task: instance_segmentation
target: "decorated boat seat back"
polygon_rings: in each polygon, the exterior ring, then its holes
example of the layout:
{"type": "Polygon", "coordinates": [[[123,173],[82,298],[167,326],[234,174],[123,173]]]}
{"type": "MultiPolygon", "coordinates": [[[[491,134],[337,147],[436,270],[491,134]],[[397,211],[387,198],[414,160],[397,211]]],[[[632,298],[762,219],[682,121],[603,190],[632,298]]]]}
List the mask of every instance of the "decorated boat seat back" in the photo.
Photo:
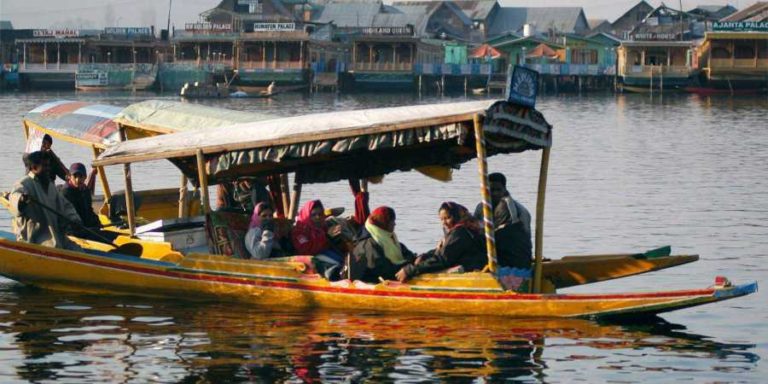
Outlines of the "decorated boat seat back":
{"type": "Polygon", "coordinates": [[[236,258],[245,259],[249,259],[250,255],[244,245],[244,239],[247,232],[250,219],[248,215],[241,213],[221,211],[217,211],[206,214],[206,233],[208,241],[209,252],[213,254],[230,256],[236,258]]]}

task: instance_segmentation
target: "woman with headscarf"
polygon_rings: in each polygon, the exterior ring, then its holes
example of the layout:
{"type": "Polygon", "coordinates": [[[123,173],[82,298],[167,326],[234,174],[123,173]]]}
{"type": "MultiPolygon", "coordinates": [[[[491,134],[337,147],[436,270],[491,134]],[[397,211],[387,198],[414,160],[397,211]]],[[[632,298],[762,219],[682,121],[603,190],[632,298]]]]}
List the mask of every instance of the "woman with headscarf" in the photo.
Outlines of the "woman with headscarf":
{"type": "Polygon", "coordinates": [[[293,229],[291,233],[291,242],[297,255],[314,255],[313,262],[317,271],[325,276],[329,280],[334,281],[341,278],[340,273],[343,262],[343,257],[334,249],[333,249],[328,237],[328,227],[326,223],[325,210],[320,200],[311,200],[304,204],[299,212],[293,229]]]}
{"type": "Polygon", "coordinates": [[[367,219],[351,255],[349,268],[350,280],[358,280],[377,284],[381,279],[394,280],[397,272],[405,265],[413,261],[415,256],[409,249],[399,242],[394,230],[395,226],[395,211],[389,207],[383,206],[375,209],[367,219]]]}
{"type": "Polygon", "coordinates": [[[477,222],[465,207],[455,202],[443,202],[439,209],[439,215],[445,235],[436,248],[418,257],[413,264],[407,264],[397,272],[396,277],[399,281],[403,282],[419,274],[443,270],[460,265],[465,272],[481,270],[487,263],[484,237],[477,222]]]}
{"type": "Polygon", "coordinates": [[[274,211],[269,204],[263,202],[257,204],[252,215],[248,231],[244,239],[246,248],[250,254],[252,259],[265,259],[271,257],[282,256],[282,250],[280,245],[275,238],[275,223],[273,217],[274,211]]]}

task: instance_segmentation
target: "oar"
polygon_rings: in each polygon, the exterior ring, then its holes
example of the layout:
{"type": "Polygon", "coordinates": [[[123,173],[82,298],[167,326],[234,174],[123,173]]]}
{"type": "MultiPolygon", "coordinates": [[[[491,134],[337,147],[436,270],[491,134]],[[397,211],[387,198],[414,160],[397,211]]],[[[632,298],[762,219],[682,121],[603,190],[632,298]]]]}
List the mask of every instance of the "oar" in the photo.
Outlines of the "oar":
{"type": "Polygon", "coordinates": [[[80,223],[70,219],[63,214],[41,202],[29,195],[26,195],[28,201],[34,203],[62,219],[70,225],[74,225],[94,236],[101,242],[112,246],[115,252],[133,256],[140,256],[143,250],[140,244],[134,243],[127,243],[120,246],[116,244],[112,241],[106,238],[99,233],[87,227],[80,223]]]}

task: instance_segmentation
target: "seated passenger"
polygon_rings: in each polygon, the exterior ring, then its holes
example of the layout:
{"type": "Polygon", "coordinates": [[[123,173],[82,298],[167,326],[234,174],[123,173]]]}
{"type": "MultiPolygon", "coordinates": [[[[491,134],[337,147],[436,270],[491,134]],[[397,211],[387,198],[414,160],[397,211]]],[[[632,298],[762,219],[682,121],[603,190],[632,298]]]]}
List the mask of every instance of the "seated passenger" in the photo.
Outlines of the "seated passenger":
{"type": "Polygon", "coordinates": [[[445,234],[437,248],[419,256],[413,263],[406,265],[397,272],[396,277],[400,282],[404,282],[408,279],[423,273],[438,271],[460,265],[465,272],[481,270],[487,263],[484,236],[477,223],[469,214],[468,210],[461,205],[453,202],[445,202],[440,205],[439,214],[445,234]]]}
{"type": "Polygon", "coordinates": [[[71,203],[58,193],[49,175],[50,168],[49,157],[42,151],[31,152],[26,158],[30,169],[28,175],[16,182],[9,196],[9,210],[13,218],[13,228],[17,241],[64,249],[79,250],[79,246],[66,237],[66,230],[69,225],[80,225],[80,218],[71,203]]]}
{"type": "Polygon", "coordinates": [[[413,261],[415,256],[406,246],[399,242],[394,232],[395,224],[395,212],[392,208],[384,206],[375,209],[366,220],[362,231],[352,252],[349,266],[350,280],[358,280],[373,283],[378,283],[380,279],[395,280],[395,275],[404,265],[413,261]]]}
{"type": "MultiPolygon", "coordinates": [[[[328,228],[325,219],[325,213],[324,208],[320,200],[307,201],[298,214],[295,225],[291,233],[291,241],[295,251],[299,255],[314,255],[313,261],[315,265],[316,270],[330,280],[334,281],[339,279],[343,260],[342,256],[335,250],[332,247],[328,237],[328,228]]],[[[337,225],[332,231],[338,232],[340,229],[337,225]]],[[[339,233],[331,233],[335,236],[339,233]]]]}
{"type": "Polygon", "coordinates": [[[274,212],[271,206],[266,203],[259,203],[255,208],[250,221],[249,228],[244,239],[246,248],[253,259],[266,259],[270,257],[278,257],[283,255],[281,247],[275,238],[275,222],[273,217],[274,212]]]}
{"type": "MultiPolygon", "coordinates": [[[[513,199],[506,188],[506,177],[500,173],[491,173],[489,177],[491,201],[492,205],[496,247],[499,266],[526,269],[530,269],[532,261],[531,220],[531,215],[523,205],[513,199]]],[[[482,203],[479,203],[475,211],[475,217],[479,220],[483,220],[482,203]]]]}
{"type": "Polygon", "coordinates": [[[75,209],[81,220],[83,227],[74,226],[69,228],[70,234],[82,239],[92,240],[102,242],[116,240],[118,233],[111,231],[100,231],[101,225],[98,215],[94,212],[92,202],[92,196],[95,185],[94,180],[95,172],[92,172],[90,176],[86,179],[87,174],[86,167],[81,163],[73,163],[69,169],[70,176],[66,185],[62,186],[61,193],[65,199],[69,201],[75,209]]]}
{"type": "Polygon", "coordinates": [[[69,171],[70,175],[68,182],[61,190],[62,194],[74,207],[81,219],[84,226],[90,228],[100,228],[101,224],[97,214],[94,212],[92,204],[92,184],[94,172],[91,173],[91,178],[86,181],[87,175],[86,167],[81,163],[73,163],[70,167],[69,171]]]}

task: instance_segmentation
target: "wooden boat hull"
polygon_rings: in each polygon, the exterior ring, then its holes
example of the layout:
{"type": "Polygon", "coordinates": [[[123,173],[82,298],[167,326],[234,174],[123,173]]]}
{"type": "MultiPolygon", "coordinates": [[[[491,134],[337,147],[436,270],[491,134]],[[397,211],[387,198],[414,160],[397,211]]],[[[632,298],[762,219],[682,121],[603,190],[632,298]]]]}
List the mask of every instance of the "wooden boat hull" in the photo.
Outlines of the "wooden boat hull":
{"type": "Polygon", "coordinates": [[[0,274],[16,281],[45,288],[77,291],[171,297],[190,299],[236,301],[272,306],[317,307],[359,309],[398,312],[422,312],[461,315],[497,315],[509,317],[595,317],[634,314],[649,315],[724,300],[756,292],[756,284],[729,287],[676,291],[616,294],[521,294],[503,290],[492,275],[485,273],[445,274],[427,275],[405,284],[391,282],[374,285],[346,281],[330,283],[317,275],[304,273],[304,264],[296,262],[241,260],[220,256],[194,254],[186,256],[178,262],[167,262],[100,252],[74,252],[13,241],[6,232],[0,242],[0,274]]]}

